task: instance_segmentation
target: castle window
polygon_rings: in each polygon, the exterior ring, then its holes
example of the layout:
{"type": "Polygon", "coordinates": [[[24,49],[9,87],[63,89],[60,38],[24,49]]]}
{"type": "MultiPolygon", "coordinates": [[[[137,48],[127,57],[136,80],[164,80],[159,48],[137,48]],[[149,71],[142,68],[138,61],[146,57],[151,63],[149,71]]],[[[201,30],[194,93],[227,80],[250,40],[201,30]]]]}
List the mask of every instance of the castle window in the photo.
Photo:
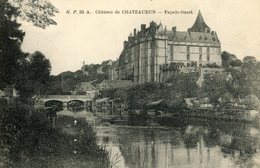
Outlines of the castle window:
{"type": "Polygon", "coordinates": [[[170,48],[170,52],[173,53],[173,45],[171,45],[170,48]]]}
{"type": "Polygon", "coordinates": [[[200,42],[202,39],[201,35],[199,38],[200,42]]]}
{"type": "Polygon", "coordinates": [[[199,61],[202,61],[202,54],[200,54],[199,57],[199,61]]]}
{"type": "Polygon", "coordinates": [[[190,47],[188,45],[187,47],[187,53],[191,52],[190,51],[190,47]]]}
{"type": "Polygon", "coordinates": [[[207,53],[207,47],[201,47],[202,49],[202,53],[205,54],[207,53]]]}
{"type": "Polygon", "coordinates": [[[171,62],[173,59],[173,54],[174,50],[173,49],[173,45],[171,45],[170,48],[170,56],[171,62]]]}
{"type": "Polygon", "coordinates": [[[190,67],[190,63],[187,63],[187,67],[190,67]]]}
{"type": "Polygon", "coordinates": [[[199,47],[190,47],[190,53],[199,53],[200,51],[199,52],[199,47]]]}
{"type": "Polygon", "coordinates": [[[188,39],[187,35],[186,37],[185,35],[185,41],[189,40],[188,39]]]}
{"type": "Polygon", "coordinates": [[[187,54],[187,60],[190,60],[190,54],[187,54]]]}
{"type": "Polygon", "coordinates": [[[209,39],[206,37],[203,39],[206,41],[209,39]]]}
{"type": "Polygon", "coordinates": [[[207,55],[207,61],[210,61],[210,55],[207,55]]]}

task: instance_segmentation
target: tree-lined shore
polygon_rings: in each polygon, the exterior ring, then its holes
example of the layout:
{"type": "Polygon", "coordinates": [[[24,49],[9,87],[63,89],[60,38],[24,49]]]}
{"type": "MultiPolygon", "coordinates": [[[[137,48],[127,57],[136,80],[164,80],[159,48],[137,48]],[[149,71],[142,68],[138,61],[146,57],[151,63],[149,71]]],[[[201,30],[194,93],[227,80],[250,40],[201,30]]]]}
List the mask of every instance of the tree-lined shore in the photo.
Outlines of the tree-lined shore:
{"type": "Polygon", "coordinates": [[[116,88],[104,90],[95,99],[108,97],[116,102],[123,103],[130,110],[140,110],[150,103],[162,100],[165,102],[160,108],[171,113],[182,111],[188,108],[185,99],[189,98],[192,99],[196,99],[193,104],[192,108],[199,108],[202,103],[206,104],[215,109],[229,109],[234,108],[243,110],[244,109],[254,109],[259,110],[260,104],[259,100],[260,96],[259,78],[260,72],[260,63],[253,56],[247,56],[241,61],[234,55],[225,51],[222,53],[223,65],[223,72],[215,74],[204,74],[203,81],[201,87],[197,83],[198,79],[201,74],[199,72],[189,73],[183,73],[177,74],[168,79],[166,83],[148,83],[136,85],[129,88],[116,88]]]}
{"type": "MultiPolygon", "coordinates": [[[[43,109],[37,109],[33,107],[36,98],[46,93],[50,87],[51,81],[50,75],[51,71],[51,63],[40,50],[33,53],[26,53],[21,50],[21,47],[25,34],[20,28],[21,24],[17,22],[18,17],[30,22],[39,27],[44,28],[57,23],[51,18],[58,10],[47,1],[36,1],[28,2],[12,0],[13,1],[0,0],[0,90],[5,92],[5,96],[0,98],[0,167],[24,167],[28,168],[41,167],[72,167],[76,165],[78,167],[110,167],[109,154],[101,147],[97,145],[95,132],[91,126],[85,121],[80,121],[76,124],[69,127],[75,134],[72,135],[63,130],[69,125],[62,124],[54,126],[51,119],[47,115],[47,110],[43,109]],[[22,10],[30,8],[33,10],[22,10]]],[[[68,120],[72,123],[76,119],[72,118],[57,117],[57,122],[66,123],[64,120],[68,120]]]]}

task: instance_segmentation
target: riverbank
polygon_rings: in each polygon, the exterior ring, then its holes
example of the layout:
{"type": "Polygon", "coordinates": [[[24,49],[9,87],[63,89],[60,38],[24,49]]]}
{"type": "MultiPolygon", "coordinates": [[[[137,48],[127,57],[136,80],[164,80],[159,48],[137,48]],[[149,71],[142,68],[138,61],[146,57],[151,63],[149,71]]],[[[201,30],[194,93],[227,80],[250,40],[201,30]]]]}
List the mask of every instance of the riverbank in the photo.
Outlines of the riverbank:
{"type": "Polygon", "coordinates": [[[94,114],[101,117],[103,121],[113,124],[121,124],[125,125],[126,124],[138,126],[138,125],[142,126],[149,125],[157,125],[167,123],[175,122],[175,120],[179,121],[192,119],[200,121],[220,121],[249,123],[253,123],[259,126],[260,122],[259,111],[255,110],[228,109],[223,110],[205,109],[187,109],[174,112],[167,112],[161,111],[157,113],[153,111],[154,112],[144,111],[132,112],[127,115],[123,117],[119,115],[108,115],[108,114],[101,116],[101,113],[94,114]]]}
{"type": "Polygon", "coordinates": [[[221,167],[231,167],[235,168],[244,167],[259,167],[259,130],[250,124],[248,123],[242,123],[219,121],[192,122],[190,121],[175,121],[173,126],[136,126],[122,125],[96,126],[97,138],[98,144],[105,147],[105,149],[111,153],[111,158],[118,156],[120,156],[116,165],[121,168],[127,167],[131,168],[140,167],[192,167],[196,168],[221,167]]]}
{"type": "Polygon", "coordinates": [[[1,144],[0,149],[0,165],[3,167],[24,167],[29,168],[40,167],[81,167],[100,168],[109,167],[110,163],[108,157],[108,153],[101,147],[96,144],[96,135],[92,128],[85,120],[77,119],[77,123],[75,124],[75,118],[69,116],[65,117],[63,116],[57,117],[55,127],[52,121],[46,117],[46,110],[35,109],[30,106],[20,105],[16,105],[5,106],[0,106],[0,140],[1,144]]]}

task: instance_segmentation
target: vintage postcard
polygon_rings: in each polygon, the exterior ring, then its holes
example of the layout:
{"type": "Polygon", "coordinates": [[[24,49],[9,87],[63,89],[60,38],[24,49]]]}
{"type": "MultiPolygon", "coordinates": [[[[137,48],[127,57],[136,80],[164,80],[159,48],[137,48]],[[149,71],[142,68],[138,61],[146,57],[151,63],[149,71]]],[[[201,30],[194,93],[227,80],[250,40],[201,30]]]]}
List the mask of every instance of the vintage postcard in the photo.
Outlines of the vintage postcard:
{"type": "Polygon", "coordinates": [[[260,168],[260,21],[260,1],[256,0],[221,0],[217,1],[209,0],[72,0],[0,0],[0,168],[151,168],[260,168]]]}

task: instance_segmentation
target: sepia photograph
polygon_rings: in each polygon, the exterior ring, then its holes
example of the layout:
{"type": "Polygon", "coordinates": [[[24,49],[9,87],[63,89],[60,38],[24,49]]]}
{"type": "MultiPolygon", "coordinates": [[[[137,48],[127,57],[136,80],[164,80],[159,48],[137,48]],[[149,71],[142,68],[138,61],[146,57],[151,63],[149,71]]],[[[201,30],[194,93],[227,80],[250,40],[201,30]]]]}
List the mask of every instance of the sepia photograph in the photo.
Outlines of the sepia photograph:
{"type": "Polygon", "coordinates": [[[0,0],[0,168],[260,168],[260,0],[218,0],[73,0],[0,0]]]}

